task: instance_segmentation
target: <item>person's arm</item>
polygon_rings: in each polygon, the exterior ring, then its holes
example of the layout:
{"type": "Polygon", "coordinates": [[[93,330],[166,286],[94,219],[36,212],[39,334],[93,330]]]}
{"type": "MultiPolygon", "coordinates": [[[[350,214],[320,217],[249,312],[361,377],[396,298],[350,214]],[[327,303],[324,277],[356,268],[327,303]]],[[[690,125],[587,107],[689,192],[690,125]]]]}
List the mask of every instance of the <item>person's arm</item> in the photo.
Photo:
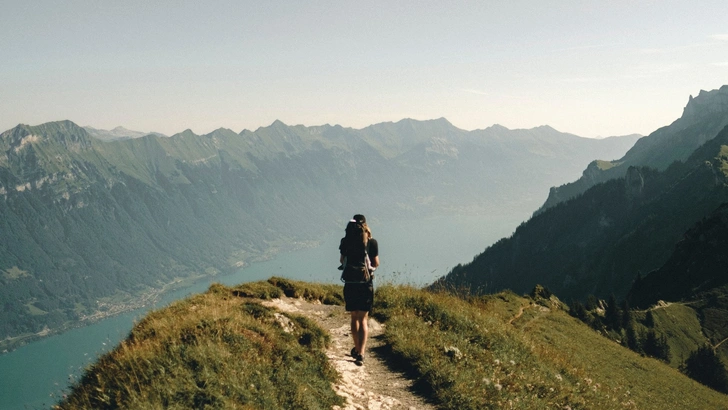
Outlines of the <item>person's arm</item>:
{"type": "Polygon", "coordinates": [[[345,257],[344,252],[345,252],[344,241],[345,238],[342,238],[340,241],[339,249],[340,253],[340,264],[342,264],[343,265],[345,257]]]}
{"type": "Polygon", "coordinates": [[[370,258],[371,265],[373,268],[377,268],[379,265],[379,257],[378,255],[373,258],[374,259],[370,258]]]}
{"type": "Polygon", "coordinates": [[[369,258],[370,264],[373,268],[377,268],[380,264],[378,247],[378,243],[375,238],[374,240],[373,237],[371,240],[369,252],[369,258]]]}

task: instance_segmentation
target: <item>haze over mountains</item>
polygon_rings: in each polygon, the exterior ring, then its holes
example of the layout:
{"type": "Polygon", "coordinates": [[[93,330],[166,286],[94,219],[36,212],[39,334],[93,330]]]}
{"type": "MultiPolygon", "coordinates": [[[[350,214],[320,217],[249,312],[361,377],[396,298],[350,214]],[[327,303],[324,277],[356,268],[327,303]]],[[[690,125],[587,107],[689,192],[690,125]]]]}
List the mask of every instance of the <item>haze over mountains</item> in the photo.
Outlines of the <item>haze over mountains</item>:
{"type": "Polygon", "coordinates": [[[641,139],[618,161],[611,162],[597,171],[593,162],[577,182],[552,191],[546,204],[536,216],[516,230],[512,237],[504,239],[488,249],[470,264],[455,268],[443,281],[448,283],[478,287],[481,292],[492,292],[507,288],[520,292],[526,291],[536,282],[541,282],[563,298],[581,298],[590,293],[605,298],[611,293],[624,298],[638,274],[645,275],[663,265],[687,230],[721,206],[728,198],[726,186],[728,130],[728,85],[718,90],[701,92],[697,98],[691,98],[681,118],[641,139]],[[553,203],[561,188],[586,188],[584,192],[569,200],[553,203]]]}
{"type": "Polygon", "coordinates": [[[457,266],[435,285],[469,289],[475,293],[491,293],[506,289],[525,293],[536,283],[543,284],[564,300],[585,300],[589,294],[604,299],[614,295],[614,301],[626,301],[627,305],[648,310],[660,301],[662,308],[679,301],[675,306],[666,308],[667,316],[656,328],[674,353],[670,361],[677,368],[695,350],[706,346],[728,363],[728,283],[726,267],[726,209],[728,198],[728,85],[717,90],[705,91],[690,99],[681,118],[643,138],[619,161],[592,163],[578,181],[553,190],[545,206],[530,220],[520,226],[511,237],[502,239],[467,264],[457,266]],[[570,199],[558,196],[565,192],[575,196],[570,199]]]}
{"type": "Polygon", "coordinates": [[[625,175],[630,166],[642,166],[663,170],[676,161],[684,161],[701,145],[712,138],[724,127],[728,124],[728,119],[725,114],[728,110],[728,84],[719,89],[710,91],[701,90],[697,97],[690,96],[682,116],[669,125],[661,128],[641,139],[620,159],[611,161],[601,158],[592,162],[579,179],[552,189],[543,208],[547,208],[574,197],[599,183],[625,175]]]}
{"type": "MultiPolygon", "coordinates": [[[[459,314],[430,304],[432,298],[457,296],[424,291],[402,306],[415,309],[403,321],[386,326],[400,334],[407,324],[453,332],[432,347],[433,355],[448,363],[454,356],[440,352],[444,339],[491,355],[499,343],[487,327],[473,326],[473,318],[503,321],[504,333],[523,341],[536,336],[525,351],[532,353],[553,345],[556,337],[570,342],[550,355],[560,364],[546,373],[582,374],[575,381],[574,403],[585,403],[591,391],[580,387],[594,367],[614,366],[600,378],[615,377],[609,397],[625,388],[650,392],[665,385],[652,376],[687,386],[673,370],[653,360],[637,366],[636,355],[615,343],[661,360],[718,391],[728,391],[728,278],[725,271],[728,216],[728,86],[690,98],[681,118],[632,144],[636,136],[591,140],[559,132],[547,126],[526,130],[509,130],[499,126],[469,132],[457,129],[445,120],[385,122],[359,130],[327,125],[317,127],[289,126],[279,121],[255,131],[236,132],[222,128],[201,137],[188,130],[170,137],[151,135],[139,137],[124,129],[102,141],[69,121],[17,127],[0,135],[4,158],[0,158],[0,235],[4,236],[0,254],[1,329],[4,345],[104,313],[133,299],[158,292],[173,281],[225,272],[283,249],[307,245],[341,225],[354,209],[384,221],[402,217],[426,223],[426,217],[461,212],[524,216],[543,205],[530,219],[467,264],[458,266],[432,286],[468,291],[469,296],[509,289],[531,295],[521,299],[508,290],[491,296],[466,298],[476,310],[447,324],[459,314]],[[608,337],[594,362],[595,333],[579,322],[563,315],[563,309],[608,337]],[[578,178],[577,182],[553,190],[543,204],[547,187],[578,178]],[[582,352],[567,361],[559,354],[573,350],[582,352]],[[702,354],[713,362],[709,368],[698,362],[702,354]],[[643,372],[631,383],[631,367],[643,372]],[[586,310],[578,301],[586,299],[593,305],[586,310]],[[572,302],[570,309],[551,294],[572,302]]],[[[686,408],[695,408],[713,392],[701,392],[689,399],[686,408]]],[[[479,381],[481,370],[462,381],[467,386],[479,381]]],[[[213,286],[208,294],[220,294],[228,304],[225,289],[213,286]]],[[[502,360],[469,361],[476,367],[502,360]]],[[[173,361],[187,369],[184,353],[173,361]]],[[[532,384],[521,385],[530,397],[532,384]]],[[[667,403],[671,392],[658,393],[667,403]]]]}
{"type": "Polygon", "coordinates": [[[336,126],[289,126],[279,121],[254,131],[235,132],[222,128],[200,137],[188,130],[170,137],[151,135],[140,137],[127,130],[95,131],[102,141],[69,120],[33,126],[21,125],[0,134],[0,145],[6,155],[0,159],[0,234],[4,245],[0,250],[0,339],[33,334],[98,315],[180,279],[225,272],[284,249],[319,240],[321,235],[338,228],[354,209],[379,218],[418,218],[452,212],[496,212],[526,218],[544,199],[549,187],[577,177],[593,157],[618,158],[633,145],[636,135],[595,140],[564,134],[546,126],[528,130],[511,130],[498,126],[476,131],[463,131],[443,119],[428,121],[403,120],[396,123],[382,123],[358,130],[336,126]]]}
{"type": "Polygon", "coordinates": [[[167,135],[155,132],[150,132],[148,133],[137,131],[127,129],[121,126],[115,127],[114,129],[110,130],[97,129],[89,126],[82,127],[92,136],[98,139],[109,141],[121,139],[139,138],[148,135],[154,135],[164,137],[167,135]]]}

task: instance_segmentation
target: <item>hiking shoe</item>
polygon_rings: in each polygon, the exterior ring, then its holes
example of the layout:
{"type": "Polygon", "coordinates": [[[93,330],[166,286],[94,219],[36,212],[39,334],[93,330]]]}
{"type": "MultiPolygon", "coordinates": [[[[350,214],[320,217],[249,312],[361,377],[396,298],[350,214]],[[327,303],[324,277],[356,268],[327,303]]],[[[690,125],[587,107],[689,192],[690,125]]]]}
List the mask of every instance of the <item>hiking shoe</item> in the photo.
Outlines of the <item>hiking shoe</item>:
{"type": "Polygon", "coordinates": [[[356,358],[356,357],[358,354],[358,352],[357,352],[355,347],[351,349],[350,354],[351,357],[356,358]]]}
{"type": "Polygon", "coordinates": [[[363,355],[359,354],[356,354],[356,356],[354,356],[355,360],[355,364],[362,367],[364,359],[363,355]]]}

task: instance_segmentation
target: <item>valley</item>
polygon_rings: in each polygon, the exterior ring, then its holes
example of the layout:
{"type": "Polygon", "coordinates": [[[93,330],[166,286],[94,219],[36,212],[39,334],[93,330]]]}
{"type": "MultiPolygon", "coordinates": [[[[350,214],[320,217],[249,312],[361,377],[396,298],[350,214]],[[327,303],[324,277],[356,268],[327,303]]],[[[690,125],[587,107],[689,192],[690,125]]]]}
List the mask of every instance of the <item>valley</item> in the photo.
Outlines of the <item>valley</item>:
{"type": "Polygon", "coordinates": [[[20,125],[0,135],[0,147],[6,154],[0,165],[0,235],[5,246],[0,249],[0,268],[7,274],[0,276],[0,338],[3,350],[12,347],[8,341],[17,336],[62,329],[85,318],[96,317],[109,300],[118,306],[163,288],[174,281],[226,273],[302,243],[315,243],[325,233],[342,224],[355,208],[383,221],[461,213],[498,215],[507,220],[524,220],[542,199],[550,186],[575,176],[596,153],[618,157],[632,145],[638,136],[590,140],[544,127],[527,130],[511,130],[498,126],[476,131],[463,131],[443,119],[376,124],[359,130],[333,126],[289,126],[279,121],[255,131],[235,132],[222,128],[201,137],[188,130],[170,137],[157,135],[100,141],[69,120],[35,126],[20,125]],[[371,193],[361,195],[362,187],[372,186],[371,193]]]}
{"type": "MultiPolygon", "coordinates": [[[[233,132],[222,128],[202,137],[188,131],[168,137],[157,135],[95,138],[70,121],[19,127],[2,134],[6,158],[0,173],[4,233],[14,235],[0,251],[3,310],[4,347],[18,346],[17,335],[45,336],[65,328],[153,304],[173,287],[218,278],[261,259],[278,258],[294,248],[309,248],[339,230],[354,208],[367,214],[375,226],[400,225],[394,237],[416,238],[423,253],[445,240],[445,254],[464,244],[477,244],[466,255],[477,255],[469,263],[453,262],[444,268],[427,257],[409,257],[391,276],[401,284],[414,274],[415,284],[435,293],[454,293],[466,300],[494,295],[507,301],[541,283],[540,292],[568,301],[562,307],[611,341],[662,361],[721,391],[723,381],[708,381],[691,369],[700,352],[711,351],[725,374],[728,307],[723,274],[728,176],[728,132],[722,102],[728,87],[691,97],[682,118],[631,145],[636,136],[590,141],[546,127],[517,131],[498,126],[463,132],[442,119],[378,124],[359,130],[328,126],[289,126],[279,121],[255,131],[233,132]],[[480,215],[511,229],[496,228],[487,241],[468,232],[491,227],[470,226],[444,238],[442,226],[430,232],[422,226],[440,218],[469,218],[480,215]],[[573,198],[561,195],[572,188],[552,189],[547,201],[536,193],[574,178],[586,167],[573,198]]],[[[539,316],[529,304],[512,307],[505,324],[515,326],[539,316]]],[[[579,402],[582,391],[577,388],[567,398],[579,402]]]]}

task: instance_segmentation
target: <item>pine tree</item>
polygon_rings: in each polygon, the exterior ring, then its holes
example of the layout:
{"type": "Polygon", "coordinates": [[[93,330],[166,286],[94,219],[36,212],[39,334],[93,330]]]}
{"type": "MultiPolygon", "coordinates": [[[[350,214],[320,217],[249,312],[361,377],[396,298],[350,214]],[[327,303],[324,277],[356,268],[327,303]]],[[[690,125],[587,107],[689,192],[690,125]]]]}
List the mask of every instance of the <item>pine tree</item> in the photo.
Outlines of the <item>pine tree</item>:
{"type": "Polygon", "coordinates": [[[670,356],[670,349],[667,343],[667,338],[663,335],[658,335],[653,329],[649,329],[642,345],[642,349],[645,355],[669,362],[670,356]]]}
{"type": "Polygon", "coordinates": [[[626,336],[626,343],[628,348],[636,352],[641,353],[642,351],[640,344],[640,340],[639,339],[633,323],[629,323],[625,328],[626,336]]]}
{"type": "Polygon", "coordinates": [[[605,321],[608,328],[612,329],[617,331],[621,329],[621,321],[622,323],[621,315],[615,296],[612,294],[608,300],[605,312],[605,321]]]}
{"type": "Polygon", "coordinates": [[[586,304],[585,306],[588,311],[594,311],[598,306],[598,300],[595,296],[591,294],[587,296],[586,304]]]}
{"type": "Polygon", "coordinates": [[[586,309],[582,303],[578,301],[574,301],[569,311],[569,314],[585,323],[588,323],[588,313],[586,309]]]}
{"type": "Polygon", "coordinates": [[[652,310],[647,310],[645,318],[644,325],[650,328],[653,328],[654,326],[654,318],[652,310]]]}
{"type": "Polygon", "coordinates": [[[705,345],[692,353],[681,367],[680,370],[689,377],[707,386],[724,393],[728,393],[728,372],[710,345],[705,345]]]}
{"type": "Polygon", "coordinates": [[[621,323],[621,327],[624,329],[628,329],[631,323],[632,319],[632,313],[630,310],[629,303],[625,299],[622,304],[621,310],[622,312],[621,323]]]}

